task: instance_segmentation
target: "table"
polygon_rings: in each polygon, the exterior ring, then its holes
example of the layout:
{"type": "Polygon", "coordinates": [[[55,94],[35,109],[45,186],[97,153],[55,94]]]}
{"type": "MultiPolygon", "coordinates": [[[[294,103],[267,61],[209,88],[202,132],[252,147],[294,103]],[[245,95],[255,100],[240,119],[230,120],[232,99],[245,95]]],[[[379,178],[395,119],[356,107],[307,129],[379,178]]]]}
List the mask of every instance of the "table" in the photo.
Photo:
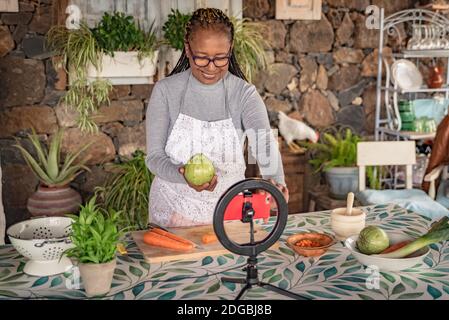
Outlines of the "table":
{"type": "MultiPolygon", "coordinates": [[[[402,272],[380,272],[378,288],[368,288],[372,274],[355,260],[340,242],[319,258],[301,258],[285,245],[285,239],[290,235],[305,230],[330,232],[329,212],[317,212],[290,216],[278,250],[269,250],[259,256],[259,277],[265,281],[312,299],[449,299],[449,247],[447,242],[431,246],[431,251],[421,266],[402,272]]],[[[234,299],[241,289],[241,285],[220,282],[220,276],[244,277],[245,273],[241,269],[246,263],[246,257],[231,254],[215,257],[206,257],[198,261],[176,261],[151,265],[145,262],[133,241],[129,238],[127,242],[128,255],[119,257],[111,291],[103,299],[234,299]]],[[[86,299],[83,289],[69,289],[79,286],[79,276],[76,269],[61,275],[46,277],[31,277],[23,273],[24,258],[17,253],[11,245],[0,246],[0,299],[86,299]]],[[[418,236],[428,229],[431,222],[429,219],[392,205],[383,205],[363,208],[367,213],[367,224],[377,225],[381,223],[385,230],[400,230],[414,236],[418,236]]],[[[253,288],[243,297],[249,299],[286,299],[262,288],[253,288]]]]}

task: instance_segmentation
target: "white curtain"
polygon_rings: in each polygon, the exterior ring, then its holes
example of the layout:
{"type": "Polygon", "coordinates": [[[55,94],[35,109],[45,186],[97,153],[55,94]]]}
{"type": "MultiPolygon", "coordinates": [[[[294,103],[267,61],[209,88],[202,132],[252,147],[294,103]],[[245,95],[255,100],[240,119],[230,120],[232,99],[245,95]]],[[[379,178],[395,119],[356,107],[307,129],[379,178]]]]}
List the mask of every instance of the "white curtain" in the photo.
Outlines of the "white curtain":
{"type": "Polygon", "coordinates": [[[0,166],[0,245],[4,245],[5,234],[5,230],[6,224],[4,210],[2,198],[2,175],[1,164],[0,166]]]}

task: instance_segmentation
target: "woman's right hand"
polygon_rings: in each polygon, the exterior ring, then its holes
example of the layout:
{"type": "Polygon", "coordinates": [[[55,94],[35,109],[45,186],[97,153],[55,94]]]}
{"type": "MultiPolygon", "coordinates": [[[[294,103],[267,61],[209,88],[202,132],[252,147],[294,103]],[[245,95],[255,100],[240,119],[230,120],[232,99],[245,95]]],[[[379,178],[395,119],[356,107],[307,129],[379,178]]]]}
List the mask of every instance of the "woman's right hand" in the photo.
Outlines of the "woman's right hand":
{"type": "Polygon", "coordinates": [[[180,167],[179,170],[179,171],[183,176],[189,186],[198,192],[206,191],[210,191],[210,192],[214,191],[215,188],[218,182],[217,176],[215,175],[209,183],[206,183],[200,186],[194,185],[188,182],[184,175],[185,170],[184,167],[180,167]]]}

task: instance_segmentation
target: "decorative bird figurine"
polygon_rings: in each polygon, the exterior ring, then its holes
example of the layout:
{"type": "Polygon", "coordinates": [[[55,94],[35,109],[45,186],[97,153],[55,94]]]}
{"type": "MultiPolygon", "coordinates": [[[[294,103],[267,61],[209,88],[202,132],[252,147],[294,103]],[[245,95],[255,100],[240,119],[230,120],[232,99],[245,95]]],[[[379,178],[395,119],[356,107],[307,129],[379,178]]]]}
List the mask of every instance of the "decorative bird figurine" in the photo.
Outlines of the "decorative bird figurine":
{"type": "Polygon", "coordinates": [[[304,154],[306,150],[294,142],[294,140],[308,140],[313,143],[317,142],[319,138],[319,133],[307,125],[303,122],[291,118],[287,116],[283,111],[278,112],[279,122],[278,128],[281,135],[285,140],[291,151],[295,154],[304,154]]]}

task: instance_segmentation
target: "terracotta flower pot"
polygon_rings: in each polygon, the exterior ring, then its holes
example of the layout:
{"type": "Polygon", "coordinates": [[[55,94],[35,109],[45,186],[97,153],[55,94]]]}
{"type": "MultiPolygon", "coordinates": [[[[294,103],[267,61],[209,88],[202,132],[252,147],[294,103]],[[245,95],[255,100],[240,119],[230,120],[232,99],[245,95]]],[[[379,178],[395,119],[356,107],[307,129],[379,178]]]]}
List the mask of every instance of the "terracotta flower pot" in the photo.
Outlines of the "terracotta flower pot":
{"type": "Polygon", "coordinates": [[[78,265],[86,294],[90,297],[102,295],[106,294],[110,290],[112,282],[114,272],[116,265],[116,259],[109,262],[101,264],[89,263],[81,263],[78,265]]]}
{"type": "Polygon", "coordinates": [[[48,216],[63,216],[69,213],[76,213],[79,209],[81,202],[81,198],[80,194],[69,186],[59,187],[48,187],[40,185],[35,193],[28,199],[27,208],[32,216],[39,216],[43,215],[48,216]]]}

